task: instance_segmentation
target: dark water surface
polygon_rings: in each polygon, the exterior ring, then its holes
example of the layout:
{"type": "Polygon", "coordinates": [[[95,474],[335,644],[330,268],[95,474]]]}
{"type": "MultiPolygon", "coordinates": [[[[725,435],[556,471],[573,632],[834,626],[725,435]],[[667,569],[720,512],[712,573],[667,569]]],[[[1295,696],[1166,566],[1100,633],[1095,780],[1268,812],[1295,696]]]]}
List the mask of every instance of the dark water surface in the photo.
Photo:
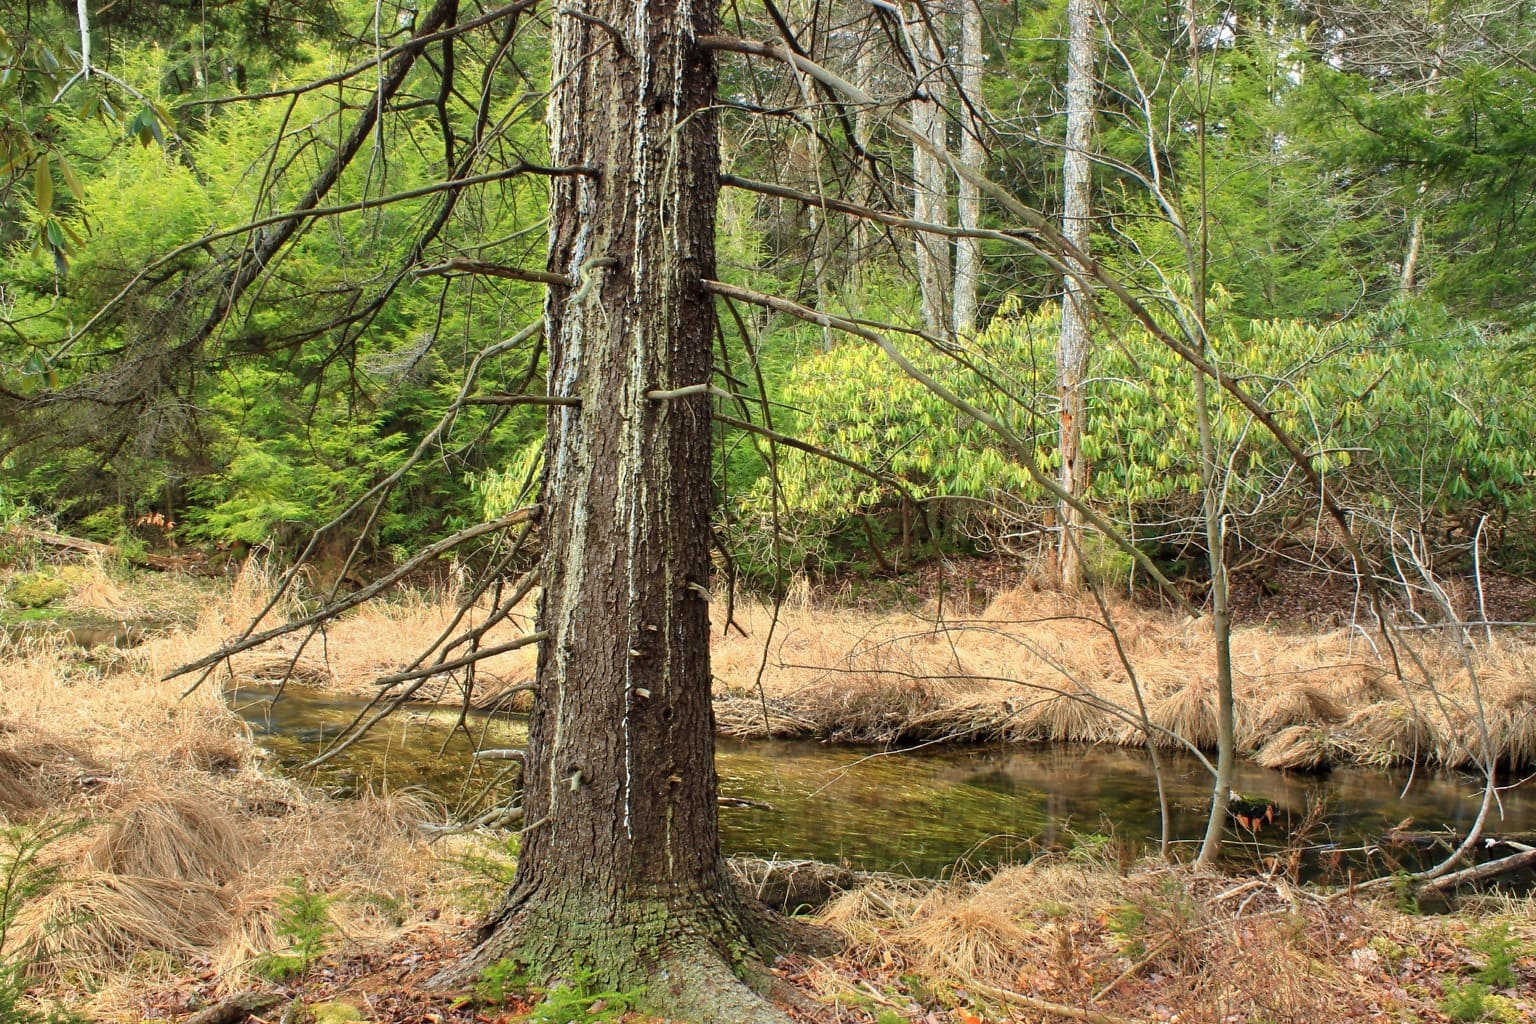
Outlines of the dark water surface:
{"type": "MultiPolygon", "coordinates": [[[[978,868],[1026,858],[1035,850],[1112,838],[1132,851],[1155,845],[1160,829],[1155,778],[1145,750],[1067,745],[936,747],[901,753],[809,743],[718,740],[716,748],[722,794],[769,806],[721,808],[722,841],[727,853],[819,859],[862,868],[936,877],[960,862],[978,868]]],[[[1234,827],[1228,857],[1236,865],[1255,865],[1293,843],[1307,846],[1304,871],[1310,876],[1371,873],[1413,866],[1425,856],[1411,847],[1359,852],[1407,818],[1414,830],[1468,829],[1482,799],[1477,779],[1458,773],[1338,769],[1325,776],[1288,775],[1242,764],[1235,786],[1247,800],[1275,808],[1274,821],[1256,834],[1234,827]]],[[[520,747],[527,733],[521,718],[472,716],[465,731],[451,732],[454,712],[407,708],[385,722],[317,775],[320,784],[342,792],[368,785],[422,786],[455,808],[470,809],[508,762],[470,764],[475,748],[520,747]]],[[[295,771],[356,715],[363,703],[290,686],[274,704],[267,690],[245,688],[230,699],[282,767],[295,771]]],[[[1163,755],[1174,840],[1191,845],[1203,834],[1210,776],[1193,756],[1163,755]]],[[[1502,793],[1503,814],[1488,829],[1503,834],[1536,832],[1536,788],[1528,784],[1502,793]]]]}

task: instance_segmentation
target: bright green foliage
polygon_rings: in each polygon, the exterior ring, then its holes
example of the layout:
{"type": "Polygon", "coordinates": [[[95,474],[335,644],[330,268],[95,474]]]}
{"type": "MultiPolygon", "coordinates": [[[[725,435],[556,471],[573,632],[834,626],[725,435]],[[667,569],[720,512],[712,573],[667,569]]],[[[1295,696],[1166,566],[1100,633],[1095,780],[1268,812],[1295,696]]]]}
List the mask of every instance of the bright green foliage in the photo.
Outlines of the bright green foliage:
{"type": "Polygon", "coordinates": [[[1401,210],[1393,260],[1400,260],[1408,243],[1406,227],[1415,212],[1427,216],[1420,280],[1426,292],[1462,314],[1492,317],[1517,332],[1528,329],[1536,278],[1536,212],[1529,201],[1534,181],[1528,157],[1536,145],[1536,73],[1529,57],[1536,45],[1527,18],[1512,11],[1503,17],[1479,20],[1474,37],[1442,44],[1456,53],[1452,60],[1414,51],[1392,57],[1406,69],[1402,80],[1381,76],[1373,66],[1355,74],[1320,61],[1307,67],[1307,85],[1296,106],[1311,124],[1309,149],[1326,173],[1348,177],[1359,196],[1388,197],[1401,210]],[[1443,68],[1427,78],[1411,71],[1432,63],[1443,68]]]}
{"type": "Polygon", "coordinates": [[[301,878],[289,882],[289,893],[280,900],[275,927],[276,934],[288,941],[283,949],[266,953],[257,959],[256,969],[265,976],[278,981],[304,977],[327,949],[336,929],[329,918],[329,906],[333,898],[311,891],[301,878]]]}
{"type": "MultiPolygon", "coordinates": [[[[585,1024],[618,1019],[641,1002],[641,991],[602,990],[596,985],[597,971],[581,963],[561,972],[567,979],[547,991],[528,1019],[529,1024],[585,1024]]],[[[503,959],[489,965],[481,971],[475,986],[475,1000],[490,1005],[500,1005],[515,996],[529,993],[530,977],[527,965],[503,959]]]]}
{"type": "Polygon", "coordinates": [[[548,992],[529,1018],[529,1024],[590,1024],[597,1021],[615,1020],[639,1002],[641,993],[637,991],[601,991],[595,983],[597,971],[584,966],[577,966],[567,971],[569,979],[548,992]]]}
{"type": "MultiPolygon", "coordinates": [[[[200,242],[213,231],[294,206],[352,114],[337,110],[338,94],[356,109],[373,82],[366,76],[337,91],[218,107],[178,126],[183,138],[169,150],[123,145],[120,127],[53,111],[84,184],[67,209],[54,196],[57,220],[74,236],[67,275],[13,247],[0,260],[0,311],[13,325],[0,344],[0,388],[31,398],[107,369],[114,389],[146,388],[142,415],[105,419],[98,407],[64,406],[29,423],[7,422],[0,443],[20,445],[7,478],[7,501],[41,505],[70,524],[106,505],[123,505],[129,522],[148,509],[169,510],[191,540],[285,546],[331,518],[396,467],[457,393],[462,366],[479,348],[537,316],[538,289],[524,284],[395,286],[412,234],[439,200],[428,197],[369,208],[303,233],[264,281],[255,300],[241,307],[204,353],[166,357],[202,317],[195,298],[228,264],[227,241],[200,242]],[[138,295],[110,310],[90,335],[71,341],[72,333],[142,274],[172,290],[168,300],[138,295]],[[396,291],[364,320],[347,320],[388,288],[396,291]]],[[[501,417],[475,407],[461,411],[440,452],[402,480],[363,540],[376,551],[402,549],[478,518],[485,496],[472,493],[480,474],[538,437],[543,412],[523,409],[501,417]]],[[[439,181],[443,170],[430,159],[442,128],[430,110],[394,116],[385,124],[382,152],[349,168],[327,198],[339,205],[439,181]]],[[[186,87],[189,65],[213,57],[228,70],[245,57],[232,26],[213,27],[232,34],[218,47],[119,48],[113,69],[147,95],[186,87]]],[[[459,251],[472,239],[512,235],[542,217],[543,183],[511,181],[481,191],[469,220],[448,225],[443,240],[459,251]]],[[[286,52],[283,76],[301,80],[331,71],[340,57],[314,41],[286,52]]],[[[507,139],[536,160],[544,143],[536,117],[507,131],[507,139]]],[[[521,351],[483,373],[490,387],[523,370],[521,351]]],[[[516,92],[492,106],[492,118],[527,104],[527,96],[516,92]]],[[[226,94],[236,83],[224,80],[203,92],[226,94]]],[[[460,74],[474,70],[461,53],[460,74]]]]}
{"type": "Polygon", "coordinates": [[[1488,986],[1482,982],[1472,981],[1463,983],[1447,982],[1445,986],[1445,994],[1441,1004],[1441,1009],[1451,1020],[1467,1022],[1484,1020],[1486,1012],[1485,1002],[1489,992],[1488,986]]]}
{"type": "MultiPolygon", "coordinates": [[[[277,19],[247,4],[216,5],[191,21],[164,4],[110,5],[94,14],[98,76],[72,84],[70,5],[29,9],[28,27],[0,31],[0,242],[0,451],[6,459],[0,517],[14,523],[40,507],[68,529],[113,539],[151,508],[176,519],[185,540],[288,548],[389,475],[453,400],[472,356],[540,315],[541,288],[511,279],[409,273],[456,256],[528,268],[542,263],[546,180],[511,179],[469,188],[430,246],[414,248],[445,199],[413,191],[440,183],[486,130],[476,173],[547,154],[540,108],[547,63],[538,31],[514,33],[515,64],[486,74],[478,35],[456,43],[454,88],[436,105],[446,48],[435,43],[367,146],[323,202],[367,207],[307,224],[208,340],[192,344],[220,285],[261,236],[236,227],[293,208],[372,96],[373,72],[290,98],[218,102],[323,77],[372,57],[375,6],[347,0],[294,0],[277,19]],[[27,406],[75,387],[108,400],[27,406]],[[483,88],[487,129],[475,126],[483,88]]],[[[1209,269],[1217,354],[1318,458],[1339,498],[1384,520],[1453,532],[1453,548],[1488,515],[1486,539],[1509,546],[1530,510],[1530,422],[1511,345],[1425,305],[1393,305],[1413,213],[1426,215],[1421,288],[1453,311],[1493,317],[1513,335],[1526,334],[1536,227],[1530,196],[1531,29],[1512,14],[1490,13],[1471,42],[1448,13],[1430,89],[1419,53],[1351,63],[1332,52],[1355,9],[1261,7],[1234,17],[1192,71],[1181,11],[1129,5],[1104,12],[1093,251],[1141,296],[1186,295],[1196,262],[1209,269]],[[1209,212],[1208,253],[1193,254],[1199,210],[1209,212]]],[[[828,532],[862,548],[960,543],[1052,505],[1012,452],[860,344],[825,352],[820,328],[722,307],[721,377],[749,401],[774,401],[773,426],[853,457],[940,504],[902,508],[890,486],[779,448],[791,561],[824,548],[828,532]]],[[[1189,370],[1131,326],[1106,326],[1090,396],[1091,501],[1146,540],[1185,538],[1198,489],[1189,370]]],[[[907,237],[852,232],[837,216],[727,188],[718,213],[721,278],[877,322],[910,323],[915,303],[907,237]]],[[[368,523],[336,531],[372,555],[393,555],[517,504],[535,467],[544,411],[470,406],[368,523]]],[[[1025,437],[1043,471],[1054,472],[1053,310],[1017,298],[1056,294],[1060,276],[1043,260],[989,240],[981,301],[1002,315],[962,353],[977,371],[919,343],[908,346],[920,365],[1025,437]]],[[[988,176],[1052,217],[1062,121],[1064,3],[1045,1],[988,12],[988,176]]],[[[763,118],[746,108],[783,101],[753,62],[722,62],[722,108],[727,170],[902,211],[901,189],[867,191],[863,164],[840,154],[857,119],[818,115],[813,146],[796,118],[763,118]]],[[[1237,536],[1261,538],[1314,501],[1267,433],[1223,398],[1217,424],[1237,536]]],[[[722,502],[756,544],[744,564],[763,564],[770,446],[747,433],[721,429],[717,488],[722,502]]],[[[537,389],[526,350],[485,365],[480,392],[537,389]]],[[[870,156],[900,176],[909,154],[875,121],[866,123],[870,156]]],[[[390,42],[403,38],[412,13],[405,5],[381,11],[390,42]]],[[[744,35],[778,31],[758,11],[736,12],[744,35]]],[[[1119,578],[1124,556],[1109,555],[1099,576],[1119,578]]],[[[992,227],[1012,224],[988,201],[992,227]]]]}
{"type": "MultiPolygon", "coordinates": [[[[1295,321],[1228,322],[1214,340],[1218,358],[1303,446],[1340,498],[1417,527],[1431,522],[1471,530],[1485,513],[1495,527],[1512,526],[1533,511],[1532,479],[1536,479],[1536,412],[1520,385],[1499,370],[1504,348],[1432,310],[1402,305],[1371,318],[1322,326],[1295,321]]],[[[918,498],[969,499],[1001,513],[1047,507],[1051,501],[1001,440],[921,387],[872,345],[847,344],[799,364],[785,383],[786,401],[798,410],[793,428],[804,438],[897,478],[918,498]]],[[[1134,327],[1100,342],[1088,389],[1089,420],[1082,448],[1092,468],[1088,499],[1113,517],[1176,534],[1194,524],[1201,485],[1190,370],[1178,357],[1134,327]]],[[[1038,466],[1055,471],[1054,375],[1051,361],[1055,314],[1046,308],[1032,315],[1003,314],[958,354],[906,345],[909,357],[955,392],[1004,420],[1017,435],[1032,439],[1038,466]]],[[[1221,395],[1214,426],[1226,474],[1227,503],[1239,531],[1261,533],[1316,504],[1281,445],[1235,401],[1221,395]]],[[[888,510],[895,499],[893,488],[837,464],[787,450],[780,455],[781,497],[795,520],[832,528],[848,517],[888,510]]],[[[761,484],[747,505],[760,522],[769,492],[761,484]]]]}
{"type": "Polygon", "coordinates": [[[526,991],[529,985],[529,979],[525,968],[516,962],[503,959],[486,966],[480,973],[475,985],[475,996],[478,1001],[493,1005],[499,1005],[511,997],[526,991]]]}
{"type": "Polygon", "coordinates": [[[478,511],[482,519],[488,521],[509,513],[530,500],[537,490],[538,479],[543,465],[543,450],[542,437],[538,437],[523,446],[522,450],[511,457],[500,470],[494,467],[470,477],[468,481],[478,511]]]}
{"type": "Polygon", "coordinates": [[[1495,988],[1512,988],[1518,980],[1512,966],[1526,953],[1524,946],[1510,934],[1509,922],[1504,921],[1486,930],[1467,943],[1471,948],[1486,955],[1489,962],[1475,973],[1476,980],[1495,988]]]}

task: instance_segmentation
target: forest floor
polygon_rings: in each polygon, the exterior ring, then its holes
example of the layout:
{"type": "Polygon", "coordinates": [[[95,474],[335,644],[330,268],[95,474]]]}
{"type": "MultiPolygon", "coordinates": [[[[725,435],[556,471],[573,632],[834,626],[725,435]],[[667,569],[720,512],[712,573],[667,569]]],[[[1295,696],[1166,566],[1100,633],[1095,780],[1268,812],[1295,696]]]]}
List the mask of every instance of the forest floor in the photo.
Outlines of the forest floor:
{"type": "MultiPolygon", "coordinates": [[[[101,1021],[179,1020],[231,994],[266,991],[278,997],[256,1019],[300,1019],[285,1008],[300,999],[322,1021],[510,1022],[557,1004],[563,1021],[621,1014],[623,999],[585,1006],[581,993],[428,992],[421,983],[462,951],[472,925],[504,888],[513,862],[504,836],[470,834],[428,842],[421,827],[441,811],[406,793],[334,799],[264,769],[260,751],[214,685],[189,694],[161,677],[245,627],[270,594],[270,580],[253,573],[215,587],[184,580],[124,580],[91,565],[80,567],[57,603],[82,617],[171,621],[134,646],[81,649],[54,632],[5,633],[0,646],[0,869],[31,848],[34,867],[58,869],[5,928],[3,956],[26,964],[33,998],[62,1002],[101,1021]]],[[[824,906],[816,919],[846,940],[839,957],[785,959],[774,968],[806,997],[801,1019],[830,1022],[1127,1021],[1536,1021],[1536,900],[1498,896],[1463,902],[1454,914],[1419,916],[1406,892],[1321,892],[1272,876],[1227,877],[1151,860],[1125,863],[1108,850],[1059,855],[945,884],[889,882],[857,889],[824,906]]],[[[1116,740],[1101,705],[1055,692],[1130,687],[1100,607],[1023,586],[951,615],[929,605],[896,614],[792,600],[778,611],[743,600],[715,654],[722,721],[748,734],[767,697],[770,726],[838,738],[915,735],[938,728],[963,740],[993,735],[1116,740]],[[1054,678],[1037,692],[1013,680],[1054,678]]],[[[1359,631],[1316,632],[1261,627],[1239,633],[1245,692],[1257,705],[1247,729],[1291,729],[1262,710],[1285,694],[1303,694],[1297,714],[1346,752],[1351,720],[1402,687],[1359,631]]],[[[306,651],[295,665],[308,681],[356,691],[415,654],[453,611],[448,596],[399,596],[337,623],[325,636],[325,657],[306,651]]],[[[1140,684],[1157,702],[1208,685],[1204,627],[1121,604],[1109,609],[1140,684]]],[[[1533,708],[1532,650],[1515,637],[1497,637],[1462,663],[1423,636],[1414,648],[1449,717],[1476,673],[1488,707],[1533,708]]],[[[1457,756],[1425,710],[1426,730],[1388,753],[1457,756]]],[[[237,677],[269,677],[295,650],[236,658],[237,677]]],[[[526,659],[491,663],[483,677],[506,688],[528,677],[526,659]]]]}

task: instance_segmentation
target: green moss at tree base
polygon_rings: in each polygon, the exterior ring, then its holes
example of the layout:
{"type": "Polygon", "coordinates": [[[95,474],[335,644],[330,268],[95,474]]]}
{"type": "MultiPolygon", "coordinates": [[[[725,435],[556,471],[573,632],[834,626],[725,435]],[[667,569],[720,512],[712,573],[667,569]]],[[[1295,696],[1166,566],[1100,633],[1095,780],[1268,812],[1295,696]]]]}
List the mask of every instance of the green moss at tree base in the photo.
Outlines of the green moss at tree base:
{"type": "Polygon", "coordinates": [[[783,1024],[788,1018],[760,994],[772,982],[764,965],[772,959],[773,949],[793,940],[790,923],[775,929],[772,915],[739,906],[733,892],[716,900],[697,897],[680,899],[643,895],[599,907],[575,894],[562,893],[517,905],[477,952],[468,970],[475,973],[491,964],[513,964],[527,972],[528,979],[553,991],[570,988],[621,994],[632,1007],[682,1021],[736,1022],[740,1024],[783,1024]]]}

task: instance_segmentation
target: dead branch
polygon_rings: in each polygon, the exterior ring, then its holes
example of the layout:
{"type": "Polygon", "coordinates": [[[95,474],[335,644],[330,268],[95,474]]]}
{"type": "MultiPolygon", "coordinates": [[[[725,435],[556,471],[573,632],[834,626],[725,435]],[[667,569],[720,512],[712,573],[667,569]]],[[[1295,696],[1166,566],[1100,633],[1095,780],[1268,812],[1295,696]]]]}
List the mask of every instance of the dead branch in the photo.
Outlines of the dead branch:
{"type": "Polygon", "coordinates": [[[1464,883],[1477,883],[1536,866],[1536,849],[1527,849],[1519,853],[1447,874],[1425,883],[1421,888],[1431,891],[1443,891],[1454,888],[1464,883]]]}
{"type": "Polygon", "coordinates": [[[163,571],[208,572],[208,568],[188,559],[147,553],[141,554],[127,550],[122,547],[34,529],[22,526],[13,526],[5,531],[6,535],[48,546],[94,554],[115,559],[122,559],[137,565],[163,571]]]}

